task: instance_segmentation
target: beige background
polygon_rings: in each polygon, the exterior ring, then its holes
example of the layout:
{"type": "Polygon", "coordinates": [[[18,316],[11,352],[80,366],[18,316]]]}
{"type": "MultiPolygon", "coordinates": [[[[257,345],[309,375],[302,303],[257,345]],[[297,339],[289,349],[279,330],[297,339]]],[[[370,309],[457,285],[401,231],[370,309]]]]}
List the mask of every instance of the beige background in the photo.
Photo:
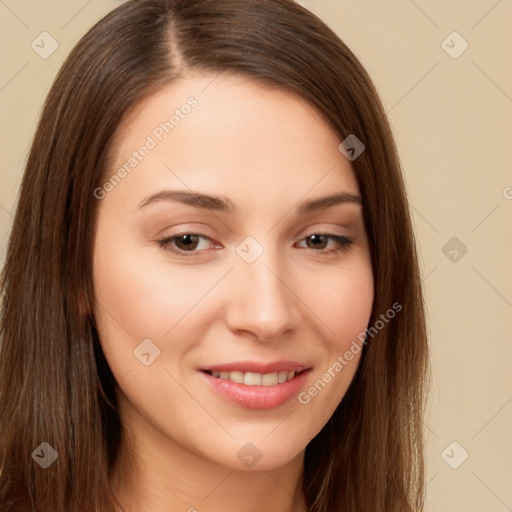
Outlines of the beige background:
{"type": "MultiPolygon", "coordinates": [[[[512,0],[449,1],[405,0],[307,0],[300,2],[325,20],[353,50],[368,70],[380,92],[395,133],[412,205],[427,299],[433,363],[433,386],[431,394],[431,413],[426,422],[428,438],[428,512],[503,512],[512,510],[512,380],[510,368],[512,352],[512,165],[512,0]],[[464,48],[464,40],[470,45],[459,57],[452,58],[464,48]],[[465,451],[470,455],[461,465],[465,451]],[[458,239],[445,246],[453,236],[458,239]]],[[[48,1],[0,0],[1,59],[0,84],[0,142],[1,146],[0,189],[0,255],[2,263],[25,158],[45,96],[56,73],[71,48],[93,23],[121,2],[112,0],[48,1]],[[49,32],[60,46],[48,59],[42,59],[30,46],[43,31],[49,32]]]]}

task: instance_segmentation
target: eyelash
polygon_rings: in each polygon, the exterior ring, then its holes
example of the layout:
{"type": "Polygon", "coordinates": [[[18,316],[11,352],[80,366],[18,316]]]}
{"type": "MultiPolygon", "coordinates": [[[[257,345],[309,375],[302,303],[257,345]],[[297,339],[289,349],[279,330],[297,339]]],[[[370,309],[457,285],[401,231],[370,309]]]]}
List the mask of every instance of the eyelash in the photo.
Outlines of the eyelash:
{"type": "MultiPolygon", "coordinates": [[[[166,251],[170,251],[178,255],[187,257],[188,258],[194,258],[200,256],[201,251],[186,251],[178,249],[172,246],[171,242],[176,240],[186,235],[195,235],[208,240],[212,240],[208,236],[201,233],[186,232],[180,234],[162,238],[157,240],[157,245],[166,251]]],[[[325,254],[339,253],[339,252],[347,250],[353,242],[351,238],[330,233],[319,232],[308,235],[300,240],[302,241],[312,237],[313,236],[323,236],[335,241],[338,244],[336,248],[328,250],[324,249],[319,250],[311,249],[312,251],[325,254]]]]}

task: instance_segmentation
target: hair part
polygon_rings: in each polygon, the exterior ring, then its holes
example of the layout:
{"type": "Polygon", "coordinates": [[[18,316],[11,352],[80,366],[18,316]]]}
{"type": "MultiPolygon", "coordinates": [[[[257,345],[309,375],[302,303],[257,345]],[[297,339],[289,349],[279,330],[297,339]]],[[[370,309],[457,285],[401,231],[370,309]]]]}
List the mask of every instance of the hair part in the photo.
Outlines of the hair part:
{"type": "Polygon", "coordinates": [[[303,487],[309,512],[346,511],[410,512],[423,510],[424,476],[422,418],[428,372],[428,358],[424,306],[415,242],[399,159],[386,115],[372,81],[354,54],[319,18],[290,0],[129,0],[103,18],[76,45],[60,70],[49,93],[28,156],[0,287],[2,299],[0,369],[0,504],[5,512],[23,511],[46,512],[113,512],[118,505],[109,480],[124,432],[116,405],[116,383],[101,350],[93,316],[92,250],[98,201],[92,192],[112,169],[115,135],[125,115],[134,105],[193,70],[217,75],[226,72],[244,76],[267,86],[296,93],[316,108],[342,140],[353,133],[366,144],[365,152],[351,163],[363,198],[363,212],[371,253],[375,295],[370,326],[396,301],[403,309],[365,345],[355,377],[332,418],[306,448],[303,487]],[[36,464],[30,454],[44,441],[58,452],[58,460],[45,471],[36,464]]]}

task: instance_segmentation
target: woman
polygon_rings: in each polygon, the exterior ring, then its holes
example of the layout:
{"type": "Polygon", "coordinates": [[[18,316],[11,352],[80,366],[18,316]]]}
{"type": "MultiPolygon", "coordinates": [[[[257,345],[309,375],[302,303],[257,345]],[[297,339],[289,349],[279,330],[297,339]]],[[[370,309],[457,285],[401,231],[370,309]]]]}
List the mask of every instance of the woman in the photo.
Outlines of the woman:
{"type": "Polygon", "coordinates": [[[415,244],[398,157],[386,117],[370,78],[353,54],[323,22],[290,0],[132,0],[113,10],[84,36],[65,62],[47,98],[26,167],[2,279],[0,386],[0,505],[4,511],[176,511],[180,510],[371,511],[417,511],[423,508],[423,458],[422,417],[428,360],[424,310],[415,244]]]}

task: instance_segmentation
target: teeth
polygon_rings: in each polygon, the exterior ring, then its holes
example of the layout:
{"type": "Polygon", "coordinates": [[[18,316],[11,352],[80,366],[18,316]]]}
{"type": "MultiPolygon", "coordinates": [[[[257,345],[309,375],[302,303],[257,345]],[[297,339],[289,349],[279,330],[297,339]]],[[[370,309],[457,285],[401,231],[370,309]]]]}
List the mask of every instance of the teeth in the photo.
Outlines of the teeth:
{"type": "Polygon", "coordinates": [[[222,372],[228,374],[224,378],[232,381],[236,383],[243,383],[244,381],[244,373],[240,371],[235,371],[231,372],[222,372]]]}
{"type": "Polygon", "coordinates": [[[262,374],[251,372],[245,372],[237,371],[227,372],[224,371],[220,372],[211,372],[212,377],[228,380],[237,383],[243,383],[250,386],[257,385],[272,386],[286,382],[294,378],[296,374],[295,371],[282,371],[266,374],[262,374]]]}
{"type": "Polygon", "coordinates": [[[263,375],[255,373],[247,372],[244,375],[244,384],[249,385],[261,385],[262,383],[262,376],[263,375]]]}
{"type": "Polygon", "coordinates": [[[278,383],[278,374],[276,373],[273,373],[269,374],[264,374],[261,379],[261,381],[262,385],[269,386],[277,385],[278,383]]]}

